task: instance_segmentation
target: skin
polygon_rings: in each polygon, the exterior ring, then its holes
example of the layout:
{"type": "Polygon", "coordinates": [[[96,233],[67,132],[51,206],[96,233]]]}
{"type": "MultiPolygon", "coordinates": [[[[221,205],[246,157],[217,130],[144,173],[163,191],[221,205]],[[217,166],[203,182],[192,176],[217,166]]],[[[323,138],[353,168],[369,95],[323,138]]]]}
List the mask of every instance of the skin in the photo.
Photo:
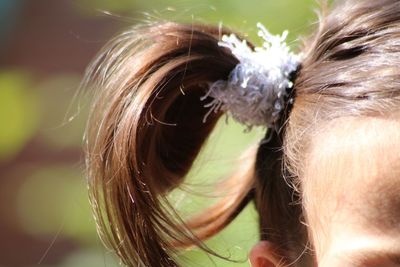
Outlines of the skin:
{"type": "MultiPolygon", "coordinates": [[[[313,140],[312,145],[305,164],[305,174],[302,181],[303,189],[303,199],[307,222],[309,229],[309,237],[315,252],[315,266],[324,267],[385,267],[400,266],[400,122],[397,115],[382,117],[342,118],[325,125],[313,140]]],[[[280,266],[280,259],[276,255],[275,245],[263,240],[254,247],[250,254],[250,260],[253,267],[263,267],[280,266]]]]}

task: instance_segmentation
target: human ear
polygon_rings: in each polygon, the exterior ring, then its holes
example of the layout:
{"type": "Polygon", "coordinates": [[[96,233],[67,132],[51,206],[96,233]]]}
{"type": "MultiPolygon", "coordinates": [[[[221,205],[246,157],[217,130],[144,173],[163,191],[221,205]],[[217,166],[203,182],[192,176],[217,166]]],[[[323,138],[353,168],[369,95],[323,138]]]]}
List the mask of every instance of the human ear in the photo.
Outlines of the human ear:
{"type": "Polygon", "coordinates": [[[281,266],[282,262],[282,258],[283,257],[279,256],[277,246],[272,243],[268,241],[260,241],[252,248],[249,254],[249,259],[252,267],[274,267],[281,266]]]}

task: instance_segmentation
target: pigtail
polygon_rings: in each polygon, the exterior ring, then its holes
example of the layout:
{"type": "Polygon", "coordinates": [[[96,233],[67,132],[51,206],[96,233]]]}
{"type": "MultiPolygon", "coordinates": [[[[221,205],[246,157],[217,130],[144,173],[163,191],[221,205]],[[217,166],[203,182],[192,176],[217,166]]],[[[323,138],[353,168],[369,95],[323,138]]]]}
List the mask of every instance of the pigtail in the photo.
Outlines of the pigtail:
{"type": "Polygon", "coordinates": [[[210,217],[200,217],[185,224],[179,218],[166,199],[166,194],[181,184],[206,140],[222,113],[211,113],[203,123],[203,119],[208,111],[204,106],[210,99],[200,100],[206,93],[210,82],[226,78],[238,62],[229,50],[220,47],[217,43],[222,32],[218,28],[170,23],[136,27],[121,34],[108,44],[88,69],[84,84],[92,89],[96,95],[85,135],[86,161],[90,197],[99,231],[103,241],[114,250],[127,266],[177,266],[175,258],[175,246],[185,246],[193,244],[207,250],[200,239],[208,238],[229,223],[250,199],[252,185],[253,165],[249,164],[242,179],[235,188],[228,205],[218,204],[210,209],[214,211],[210,217]]]}
{"type": "Polygon", "coordinates": [[[260,216],[259,228],[260,227],[260,240],[268,240],[277,245],[283,259],[285,259],[285,266],[313,266],[310,257],[307,245],[307,235],[306,226],[300,222],[303,220],[303,214],[300,196],[292,182],[293,178],[285,167],[284,160],[283,142],[285,133],[283,128],[281,132],[269,131],[264,139],[269,141],[262,141],[258,149],[256,158],[255,189],[255,206],[260,216]]]}

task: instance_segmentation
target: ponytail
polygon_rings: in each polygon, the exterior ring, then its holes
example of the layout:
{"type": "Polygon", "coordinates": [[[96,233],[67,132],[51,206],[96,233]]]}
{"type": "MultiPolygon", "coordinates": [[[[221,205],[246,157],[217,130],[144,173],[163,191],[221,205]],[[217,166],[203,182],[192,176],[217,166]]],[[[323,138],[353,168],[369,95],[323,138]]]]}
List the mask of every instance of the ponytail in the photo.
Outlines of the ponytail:
{"type": "Polygon", "coordinates": [[[206,211],[208,215],[199,215],[185,224],[179,218],[166,199],[166,194],[180,185],[222,113],[211,113],[203,123],[207,110],[203,106],[211,99],[199,100],[206,94],[209,83],[221,79],[226,79],[238,62],[229,50],[218,46],[219,35],[226,33],[217,28],[194,25],[181,25],[173,23],[137,27],[122,33],[108,44],[89,67],[83,83],[94,91],[95,97],[85,136],[86,163],[90,198],[101,238],[108,246],[113,248],[127,266],[177,266],[174,247],[194,244],[210,252],[200,241],[216,233],[232,220],[251,198],[252,194],[254,167],[252,162],[233,178],[241,176],[231,189],[234,194],[227,194],[228,202],[217,204],[206,211]]]}

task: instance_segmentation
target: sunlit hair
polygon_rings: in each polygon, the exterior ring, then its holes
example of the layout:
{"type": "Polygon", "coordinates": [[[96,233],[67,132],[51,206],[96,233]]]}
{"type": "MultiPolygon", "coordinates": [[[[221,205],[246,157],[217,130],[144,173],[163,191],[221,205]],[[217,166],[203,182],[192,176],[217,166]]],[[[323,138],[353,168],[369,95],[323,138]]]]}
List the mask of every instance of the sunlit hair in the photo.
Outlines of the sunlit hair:
{"type": "Polygon", "coordinates": [[[108,43],[89,67],[83,83],[89,89],[94,91],[95,97],[85,137],[87,173],[91,201],[101,237],[113,249],[127,266],[177,266],[176,252],[179,247],[195,245],[213,254],[202,241],[216,234],[233,220],[250,201],[254,201],[260,217],[259,227],[261,240],[271,240],[280,247],[286,263],[296,266],[308,266],[312,253],[305,253],[308,241],[308,232],[304,223],[306,216],[303,211],[301,183],[305,160],[313,135],[319,131],[324,123],[345,116],[381,116],[400,108],[400,2],[396,0],[341,1],[329,14],[322,12],[317,30],[305,42],[300,52],[305,54],[294,85],[295,99],[291,112],[282,117],[280,132],[269,131],[270,143],[261,142],[258,149],[235,175],[224,199],[187,222],[183,222],[167,200],[167,193],[181,184],[222,113],[213,113],[203,122],[207,110],[200,99],[207,91],[209,82],[226,79],[238,62],[229,50],[217,44],[223,34],[230,34],[228,30],[210,26],[163,23],[134,27],[122,33],[108,43]]]}

